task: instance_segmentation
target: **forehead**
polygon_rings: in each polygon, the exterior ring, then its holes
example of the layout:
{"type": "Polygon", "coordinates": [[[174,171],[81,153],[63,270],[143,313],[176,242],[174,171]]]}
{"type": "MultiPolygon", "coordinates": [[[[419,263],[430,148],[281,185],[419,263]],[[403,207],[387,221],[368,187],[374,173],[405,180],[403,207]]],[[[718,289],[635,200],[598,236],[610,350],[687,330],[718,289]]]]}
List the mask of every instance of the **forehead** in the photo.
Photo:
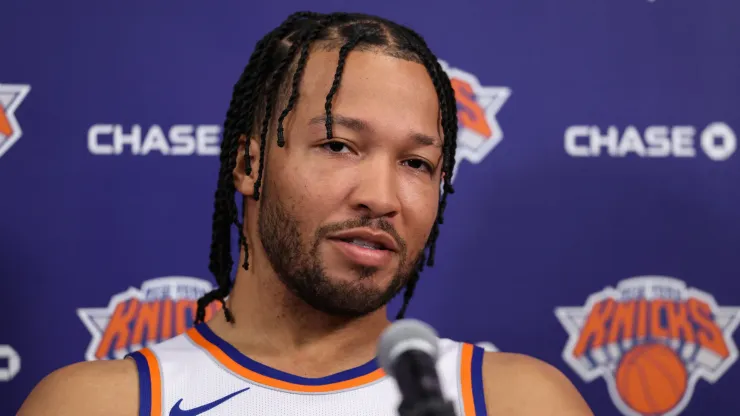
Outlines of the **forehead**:
{"type": "MultiPolygon", "coordinates": [[[[431,79],[424,65],[371,51],[353,51],[348,54],[338,88],[333,100],[332,111],[343,116],[362,118],[380,129],[413,131],[438,137],[439,109],[438,98],[431,79]]],[[[296,114],[299,119],[309,119],[324,113],[326,97],[332,87],[338,62],[338,51],[315,51],[310,54],[302,77],[300,93],[296,114]]]]}

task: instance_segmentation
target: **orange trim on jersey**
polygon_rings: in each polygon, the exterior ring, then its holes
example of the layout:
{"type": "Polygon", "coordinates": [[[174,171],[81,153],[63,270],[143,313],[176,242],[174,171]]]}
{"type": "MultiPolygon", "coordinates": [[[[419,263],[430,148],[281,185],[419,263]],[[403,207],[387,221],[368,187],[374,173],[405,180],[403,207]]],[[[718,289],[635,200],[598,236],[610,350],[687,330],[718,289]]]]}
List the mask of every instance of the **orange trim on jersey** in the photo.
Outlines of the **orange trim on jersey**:
{"type": "Polygon", "coordinates": [[[158,362],[156,357],[149,349],[145,348],[140,350],[140,352],[146,359],[149,370],[151,389],[151,416],[160,416],[162,413],[162,400],[161,377],[158,362]]]}
{"type": "Polygon", "coordinates": [[[268,386],[291,391],[310,393],[318,393],[333,392],[357,387],[374,382],[385,376],[385,372],[381,368],[359,377],[334,383],[321,385],[306,385],[293,383],[269,377],[246,368],[236,362],[217,346],[205,339],[195,328],[191,328],[187,333],[191,340],[207,352],[215,359],[227,369],[240,376],[258,383],[268,386]]]}
{"type": "Polygon", "coordinates": [[[461,349],[460,370],[461,392],[460,392],[463,404],[463,411],[465,416],[475,416],[476,414],[473,392],[472,381],[472,361],[474,346],[471,344],[464,343],[461,349]]]}

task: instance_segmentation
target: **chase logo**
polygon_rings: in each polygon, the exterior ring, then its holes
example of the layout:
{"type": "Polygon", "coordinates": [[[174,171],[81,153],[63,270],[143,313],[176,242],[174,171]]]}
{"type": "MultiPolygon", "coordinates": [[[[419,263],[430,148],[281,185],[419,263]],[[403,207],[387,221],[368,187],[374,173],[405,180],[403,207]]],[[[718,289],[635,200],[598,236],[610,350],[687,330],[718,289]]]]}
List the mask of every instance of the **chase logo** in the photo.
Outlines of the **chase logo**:
{"type": "Polygon", "coordinates": [[[740,307],[719,307],[712,295],[694,288],[687,288],[684,282],[674,278],[659,276],[640,276],[621,281],[616,288],[609,287],[590,296],[583,307],[560,307],[555,310],[555,314],[570,336],[562,357],[584,381],[590,382],[601,376],[605,379],[612,401],[622,414],[632,416],[663,415],[678,415],[691,401],[697,381],[701,378],[711,383],[716,382],[737,360],[738,352],[732,337],[740,321],[740,307]]]}
{"type": "Polygon", "coordinates": [[[496,118],[498,112],[507,100],[511,94],[511,89],[503,87],[482,86],[476,76],[463,70],[451,67],[444,61],[439,60],[440,64],[450,79],[456,97],[459,128],[457,142],[456,161],[453,173],[453,180],[461,161],[465,159],[472,163],[479,163],[503,140],[503,132],[496,118]]]}
{"type": "Polygon", "coordinates": [[[19,140],[22,135],[22,130],[15,116],[15,112],[30,91],[30,85],[0,84],[0,157],[6,152],[19,140]]]}
{"type": "Polygon", "coordinates": [[[88,151],[94,155],[116,155],[129,154],[141,156],[156,154],[163,156],[217,156],[220,152],[220,125],[173,125],[168,128],[164,128],[159,125],[144,126],[137,124],[126,126],[118,124],[95,124],[89,128],[87,137],[88,151]]]}
{"type": "MultiPolygon", "coordinates": [[[[145,281],[140,289],[132,287],[125,291],[112,296],[106,308],[78,308],[77,314],[89,331],[92,337],[84,357],[87,361],[123,358],[127,354],[148,346],[161,342],[180,334],[192,327],[197,309],[197,299],[213,289],[211,283],[205,280],[190,277],[176,276],[168,276],[145,281]]],[[[213,303],[206,309],[206,320],[222,307],[219,303],[213,303]]]]}

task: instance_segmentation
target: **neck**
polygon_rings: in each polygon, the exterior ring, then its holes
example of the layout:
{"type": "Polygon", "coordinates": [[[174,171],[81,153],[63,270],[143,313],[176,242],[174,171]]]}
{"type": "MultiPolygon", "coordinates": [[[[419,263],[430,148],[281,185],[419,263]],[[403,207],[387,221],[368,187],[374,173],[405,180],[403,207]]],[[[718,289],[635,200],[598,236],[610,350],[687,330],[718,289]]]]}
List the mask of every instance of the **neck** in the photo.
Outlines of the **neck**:
{"type": "Polygon", "coordinates": [[[222,313],[218,313],[209,323],[211,329],[246,355],[266,365],[292,373],[300,372],[304,377],[320,377],[361,365],[373,359],[376,354],[376,345],[382,331],[390,324],[386,316],[386,307],[360,318],[349,318],[330,316],[313,308],[292,294],[277,277],[267,261],[253,261],[248,270],[242,269],[243,259],[241,259],[234,285],[227,303],[234,316],[235,323],[227,323],[222,313]]]}

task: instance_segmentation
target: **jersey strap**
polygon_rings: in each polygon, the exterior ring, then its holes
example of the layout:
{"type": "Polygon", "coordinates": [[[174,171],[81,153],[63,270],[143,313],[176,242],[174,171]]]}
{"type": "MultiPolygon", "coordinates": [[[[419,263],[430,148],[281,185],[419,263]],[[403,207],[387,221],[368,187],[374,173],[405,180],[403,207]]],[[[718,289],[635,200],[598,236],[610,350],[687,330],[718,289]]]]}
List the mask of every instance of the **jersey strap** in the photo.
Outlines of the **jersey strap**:
{"type": "Polygon", "coordinates": [[[132,358],[135,362],[138,370],[139,390],[139,416],[160,416],[162,413],[162,396],[161,377],[159,365],[156,357],[151,350],[145,348],[127,355],[126,358],[132,358]]]}
{"type": "Polygon", "coordinates": [[[482,369],[484,350],[480,347],[466,343],[462,345],[460,364],[460,380],[461,396],[463,404],[464,416],[487,416],[483,386],[483,378],[482,369]]]}

